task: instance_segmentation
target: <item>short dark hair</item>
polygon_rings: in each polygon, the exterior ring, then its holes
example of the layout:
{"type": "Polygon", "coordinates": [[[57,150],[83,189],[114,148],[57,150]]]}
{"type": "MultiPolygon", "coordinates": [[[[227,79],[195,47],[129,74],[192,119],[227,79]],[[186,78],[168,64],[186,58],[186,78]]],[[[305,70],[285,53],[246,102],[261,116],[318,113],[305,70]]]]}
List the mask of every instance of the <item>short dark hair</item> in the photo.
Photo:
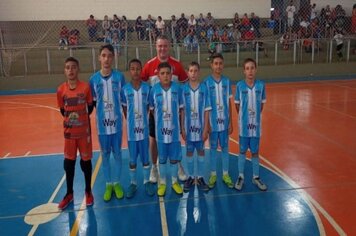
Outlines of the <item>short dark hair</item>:
{"type": "Polygon", "coordinates": [[[110,44],[104,44],[106,45],[102,45],[99,50],[99,54],[100,53],[105,49],[107,49],[113,54],[115,54],[114,47],[110,44]]]}
{"type": "Polygon", "coordinates": [[[255,68],[257,68],[257,64],[255,60],[252,58],[246,58],[243,63],[243,68],[245,68],[245,65],[250,62],[252,62],[255,66],[255,68]]]}
{"type": "Polygon", "coordinates": [[[79,62],[76,58],[72,57],[68,57],[67,59],[66,57],[64,64],[66,64],[68,62],[72,62],[76,63],[79,68],[79,62]]]}
{"type": "Polygon", "coordinates": [[[212,62],[213,62],[215,58],[219,58],[223,60],[224,60],[223,55],[220,53],[213,53],[215,54],[211,55],[210,59],[212,64],[212,62]]]}
{"type": "Polygon", "coordinates": [[[165,35],[159,35],[158,37],[157,35],[156,42],[161,39],[161,40],[165,40],[170,41],[168,37],[165,35]]]}
{"type": "Polygon", "coordinates": [[[163,62],[159,64],[157,70],[158,68],[158,71],[163,68],[169,68],[171,72],[172,68],[171,70],[171,65],[167,62],[163,62]]]}
{"type": "Polygon", "coordinates": [[[136,58],[135,58],[129,61],[129,69],[132,63],[136,63],[140,65],[142,69],[142,64],[140,60],[136,58]]]}
{"type": "Polygon", "coordinates": [[[196,66],[198,69],[199,70],[200,70],[200,66],[198,62],[194,61],[192,61],[188,66],[188,71],[190,67],[196,66]]]}

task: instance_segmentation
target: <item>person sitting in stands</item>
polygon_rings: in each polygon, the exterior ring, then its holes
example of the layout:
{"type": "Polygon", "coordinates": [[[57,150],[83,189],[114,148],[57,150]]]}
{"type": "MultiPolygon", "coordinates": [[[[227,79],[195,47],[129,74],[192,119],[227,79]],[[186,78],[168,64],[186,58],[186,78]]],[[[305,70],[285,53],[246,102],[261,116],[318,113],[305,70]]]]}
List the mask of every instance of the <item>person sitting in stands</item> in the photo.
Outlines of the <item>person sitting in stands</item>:
{"type": "Polygon", "coordinates": [[[59,49],[62,49],[64,46],[64,49],[67,49],[68,43],[69,30],[68,30],[66,26],[64,26],[66,25],[62,26],[60,33],[59,42],[59,49]]]}

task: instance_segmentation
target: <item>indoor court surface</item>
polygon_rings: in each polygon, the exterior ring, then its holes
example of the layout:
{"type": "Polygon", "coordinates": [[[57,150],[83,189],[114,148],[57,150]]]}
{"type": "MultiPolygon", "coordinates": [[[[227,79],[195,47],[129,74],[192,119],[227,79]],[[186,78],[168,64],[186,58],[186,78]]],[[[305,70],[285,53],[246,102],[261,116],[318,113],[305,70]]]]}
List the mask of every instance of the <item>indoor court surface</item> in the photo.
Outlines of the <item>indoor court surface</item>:
{"type": "MultiPolygon", "coordinates": [[[[326,80],[305,82],[273,83],[266,84],[267,103],[263,112],[263,132],[260,149],[260,154],[262,166],[260,176],[269,187],[266,192],[261,192],[251,183],[252,169],[250,162],[246,163],[245,182],[243,190],[228,189],[221,181],[221,172],[218,172],[218,182],[216,187],[207,193],[202,192],[195,188],[181,196],[176,195],[168,185],[166,196],[162,198],[146,196],[142,183],[142,169],[140,163],[138,170],[139,188],[134,198],[118,200],[114,198],[106,204],[102,198],[105,183],[101,168],[101,161],[95,128],[93,132],[94,145],[93,172],[92,182],[95,201],[93,207],[85,207],[83,174],[77,161],[74,189],[74,203],[62,212],[57,209],[57,205],[66,192],[63,165],[63,136],[61,116],[56,106],[56,94],[5,95],[0,97],[0,123],[3,131],[0,136],[0,235],[207,235],[356,235],[356,80],[352,80],[326,80]]],[[[230,138],[230,174],[235,182],[237,177],[238,132],[237,127],[236,112],[233,108],[234,131],[230,138]]],[[[126,148],[126,141],[123,141],[123,163],[122,184],[126,189],[129,185],[128,152],[126,148]]],[[[209,179],[207,169],[205,179],[209,179]]],[[[92,114],[92,125],[95,121],[92,114]]]]}

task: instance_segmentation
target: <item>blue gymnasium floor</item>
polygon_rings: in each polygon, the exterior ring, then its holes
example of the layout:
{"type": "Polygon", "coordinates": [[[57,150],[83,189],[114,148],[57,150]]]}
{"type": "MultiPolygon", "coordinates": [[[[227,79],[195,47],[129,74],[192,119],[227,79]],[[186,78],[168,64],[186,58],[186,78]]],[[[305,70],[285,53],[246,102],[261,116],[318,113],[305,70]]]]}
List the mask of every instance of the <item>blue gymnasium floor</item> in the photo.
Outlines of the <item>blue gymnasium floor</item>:
{"type": "MultiPolygon", "coordinates": [[[[36,156],[7,159],[0,159],[0,235],[177,235],[307,235],[320,235],[324,230],[317,215],[301,189],[294,188],[274,172],[261,166],[260,174],[269,188],[266,192],[260,192],[250,181],[252,176],[250,160],[246,162],[245,183],[243,190],[239,192],[233,189],[229,189],[221,182],[221,172],[218,172],[218,182],[216,188],[206,193],[201,192],[196,188],[181,196],[175,194],[168,183],[166,196],[160,200],[157,196],[150,197],[145,194],[142,184],[133,199],[116,200],[114,196],[109,203],[105,203],[102,199],[104,188],[104,177],[100,168],[101,160],[97,151],[93,159],[93,191],[95,202],[92,207],[86,208],[83,203],[84,193],[84,178],[77,160],[76,173],[74,185],[74,203],[63,212],[57,211],[57,203],[62,199],[66,190],[62,165],[63,155],[36,156]],[[34,211],[39,208],[39,212],[34,211]]],[[[128,154],[127,150],[123,150],[122,184],[126,189],[129,185],[128,154]]],[[[237,159],[235,155],[230,155],[230,174],[235,182],[237,175],[237,159]]],[[[138,181],[142,180],[142,168],[138,163],[138,181]]],[[[206,171],[206,180],[209,175],[206,171]]],[[[218,165],[222,164],[219,159],[218,165]]]]}

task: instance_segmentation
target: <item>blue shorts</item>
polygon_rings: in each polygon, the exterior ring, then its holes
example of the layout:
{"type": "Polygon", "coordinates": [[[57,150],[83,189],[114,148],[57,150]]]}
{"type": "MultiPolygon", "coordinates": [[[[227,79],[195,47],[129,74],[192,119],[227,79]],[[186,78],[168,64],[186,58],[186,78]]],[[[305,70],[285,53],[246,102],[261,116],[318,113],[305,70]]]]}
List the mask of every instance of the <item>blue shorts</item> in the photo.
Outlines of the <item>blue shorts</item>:
{"type": "Polygon", "coordinates": [[[181,144],[180,142],[176,142],[168,143],[157,142],[158,153],[159,159],[159,163],[163,163],[162,164],[166,163],[168,158],[169,158],[170,161],[181,161],[182,157],[181,148],[181,144]]]}
{"type": "Polygon", "coordinates": [[[210,148],[213,149],[217,149],[218,145],[218,141],[219,142],[221,149],[230,147],[229,146],[229,139],[228,130],[222,130],[224,131],[216,132],[211,132],[209,136],[210,148]]]}
{"type": "Polygon", "coordinates": [[[204,142],[202,141],[188,141],[187,139],[186,144],[186,152],[189,153],[194,153],[194,150],[198,150],[196,151],[198,152],[204,151],[204,142]]]}
{"type": "Polygon", "coordinates": [[[139,141],[128,141],[128,147],[130,155],[130,165],[137,165],[137,160],[139,154],[141,161],[144,166],[147,166],[149,163],[149,139],[147,138],[139,141]]]}
{"type": "Polygon", "coordinates": [[[240,153],[246,153],[249,148],[252,154],[256,154],[259,152],[259,148],[260,138],[258,137],[241,137],[240,135],[239,139],[239,143],[240,153]]]}
{"type": "Polygon", "coordinates": [[[116,133],[117,134],[105,135],[98,135],[99,142],[101,149],[101,151],[105,153],[109,153],[113,152],[116,153],[120,153],[121,151],[122,138],[122,134],[116,133]]]}

